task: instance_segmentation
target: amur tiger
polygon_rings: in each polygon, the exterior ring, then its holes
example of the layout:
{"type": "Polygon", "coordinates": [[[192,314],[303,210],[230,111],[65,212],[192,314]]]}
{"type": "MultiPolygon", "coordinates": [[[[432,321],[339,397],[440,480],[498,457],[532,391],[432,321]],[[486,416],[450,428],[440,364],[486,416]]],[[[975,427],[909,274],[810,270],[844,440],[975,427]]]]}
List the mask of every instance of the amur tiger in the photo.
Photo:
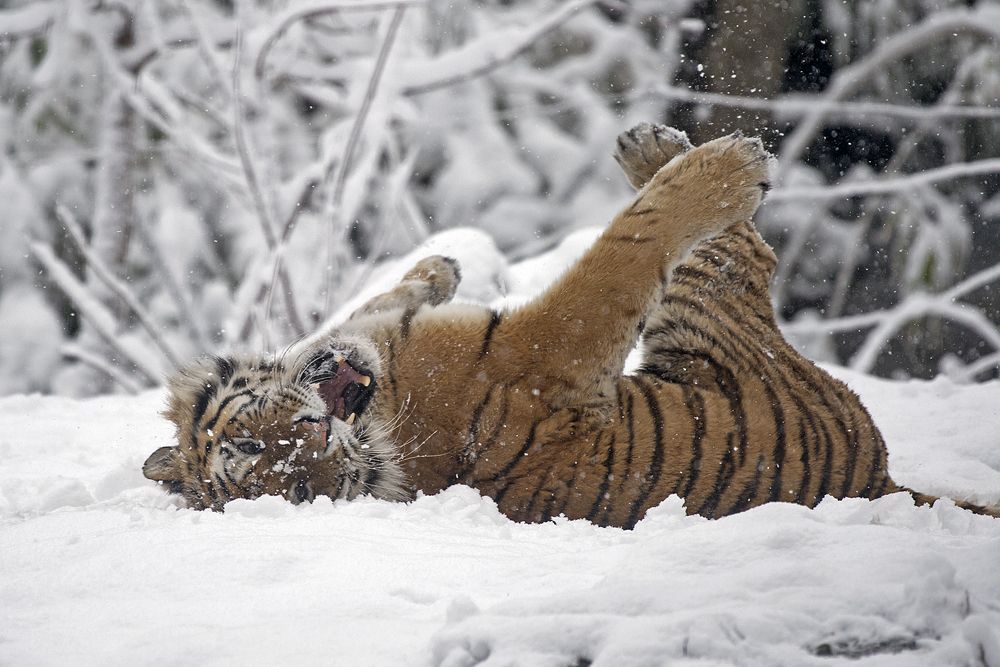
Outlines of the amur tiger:
{"type": "MultiPolygon", "coordinates": [[[[759,140],[733,134],[693,148],[681,132],[643,123],[618,137],[616,158],[639,193],[583,256],[536,300],[509,313],[449,302],[461,277],[456,262],[437,255],[420,261],[396,288],[368,302],[344,323],[287,355],[199,359],[170,379],[167,417],[177,425],[178,445],[157,449],[145,463],[144,474],[183,495],[189,507],[220,509],[232,499],[274,494],[299,503],[319,495],[350,499],[362,493],[398,501],[464,483],[493,498],[503,513],[516,521],[542,522],[559,515],[628,529],[671,493],[683,497],[688,512],[716,518],[776,500],[815,506],[824,496],[872,498],[907,490],[922,504],[936,499],[898,486],[887,473],[887,447],[857,395],[792,349],[775,324],[767,287],[777,259],[749,222],[768,186],[768,156],[759,140]],[[625,358],[641,336],[645,359],[638,373],[622,376],[625,358]]],[[[959,506],[998,517],[998,511],[959,502],[959,506]]]]}

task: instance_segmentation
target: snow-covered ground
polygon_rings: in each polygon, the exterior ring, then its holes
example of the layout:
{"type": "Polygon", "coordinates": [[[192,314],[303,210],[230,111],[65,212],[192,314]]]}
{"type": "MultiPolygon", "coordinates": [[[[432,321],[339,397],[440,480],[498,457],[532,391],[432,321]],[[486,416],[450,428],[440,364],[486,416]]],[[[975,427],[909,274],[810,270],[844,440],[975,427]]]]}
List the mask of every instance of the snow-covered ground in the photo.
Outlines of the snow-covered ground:
{"type": "MultiPolygon", "coordinates": [[[[653,510],[633,531],[598,528],[581,521],[528,525],[512,523],[473,490],[461,486],[405,505],[369,500],[294,506],[275,498],[233,502],[223,514],[187,510],[140,474],[141,463],[152,450],[171,441],[171,428],[157,413],[165,399],[160,391],[134,397],[111,396],[87,400],[21,395],[0,400],[0,665],[135,664],[168,665],[554,665],[1000,665],[1000,520],[973,515],[945,501],[919,509],[903,494],[876,500],[825,501],[815,510],[779,503],[717,521],[686,516],[676,496],[653,510]]],[[[1000,505],[1000,382],[960,387],[948,381],[889,382],[830,368],[863,396],[888,440],[895,479],[924,491],[1000,505]]],[[[509,302],[524,298],[587,243],[580,234],[554,253],[508,268],[472,233],[454,238],[467,274],[466,297],[490,300],[506,284],[509,302]]]]}

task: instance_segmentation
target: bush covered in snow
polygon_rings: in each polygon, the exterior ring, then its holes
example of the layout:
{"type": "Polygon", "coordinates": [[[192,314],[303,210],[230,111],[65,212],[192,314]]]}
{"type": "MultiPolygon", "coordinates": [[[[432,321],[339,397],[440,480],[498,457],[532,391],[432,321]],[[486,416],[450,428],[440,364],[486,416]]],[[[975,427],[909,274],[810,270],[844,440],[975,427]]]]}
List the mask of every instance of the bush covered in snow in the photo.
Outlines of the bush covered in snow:
{"type": "Polygon", "coordinates": [[[0,250],[0,392],[47,391],[82,394],[155,385],[179,358],[222,349],[276,347],[308,332],[359,289],[384,258],[403,254],[438,231],[470,225],[486,231],[509,259],[530,258],[579,228],[603,224],[630,194],[608,153],[614,135],[639,120],[667,121],[702,139],[736,128],[763,132],[780,156],[777,186],[758,221],[782,258],[774,293],[789,332],[808,354],[884,374],[933,374],[941,369],[965,381],[993,376],[1000,357],[1000,304],[988,298],[1000,256],[994,228],[1000,218],[997,94],[1000,89],[1000,8],[918,0],[865,3],[791,3],[792,11],[775,15],[763,1],[699,3],[692,0],[287,0],[174,0],[164,1],[16,0],[0,11],[0,190],[5,207],[0,250]]]}

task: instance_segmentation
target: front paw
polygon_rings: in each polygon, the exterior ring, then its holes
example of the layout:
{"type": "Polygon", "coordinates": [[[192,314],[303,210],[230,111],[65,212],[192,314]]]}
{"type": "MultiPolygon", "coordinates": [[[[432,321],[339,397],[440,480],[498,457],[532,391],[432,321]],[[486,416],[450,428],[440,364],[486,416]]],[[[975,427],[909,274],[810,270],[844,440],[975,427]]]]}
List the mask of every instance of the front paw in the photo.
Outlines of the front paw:
{"type": "Polygon", "coordinates": [[[438,305],[452,299],[461,280],[461,272],[459,264],[455,259],[439,255],[433,255],[422,259],[403,276],[402,283],[417,282],[426,284],[426,302],[432,305],[438,305]]]}
{"type": "Polygon", "coordinates": [[[646,122],[642,122],[618,136],[614,156],[629,181],[637,190],[649,182],[659,169],[676,156],[691,149],[692,145],[684,132],[661,124],[655,125],[646,122]]]}

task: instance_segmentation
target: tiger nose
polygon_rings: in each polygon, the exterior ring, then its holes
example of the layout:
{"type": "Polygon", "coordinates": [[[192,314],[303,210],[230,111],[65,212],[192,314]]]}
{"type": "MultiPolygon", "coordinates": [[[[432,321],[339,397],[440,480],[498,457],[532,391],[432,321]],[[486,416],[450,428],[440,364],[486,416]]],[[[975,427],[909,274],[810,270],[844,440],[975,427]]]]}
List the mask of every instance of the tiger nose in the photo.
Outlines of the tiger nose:
{"type": "Polygon", "coordinates": [[[327,438],[329,431],[329,422],[325,420],[321,421],[316,421],[302,422],[296,425],[297,428],[302,428],[307,434],[314,434],[319,442],[326,443],[327,438]]]}
{"type": "Polygon", "coordinates": [[[310,502],[313,500],[314,496],[311,486],[306,480],[299,480],[293,490],[294,496],[297,503],[306,502],[310,502]]]}

